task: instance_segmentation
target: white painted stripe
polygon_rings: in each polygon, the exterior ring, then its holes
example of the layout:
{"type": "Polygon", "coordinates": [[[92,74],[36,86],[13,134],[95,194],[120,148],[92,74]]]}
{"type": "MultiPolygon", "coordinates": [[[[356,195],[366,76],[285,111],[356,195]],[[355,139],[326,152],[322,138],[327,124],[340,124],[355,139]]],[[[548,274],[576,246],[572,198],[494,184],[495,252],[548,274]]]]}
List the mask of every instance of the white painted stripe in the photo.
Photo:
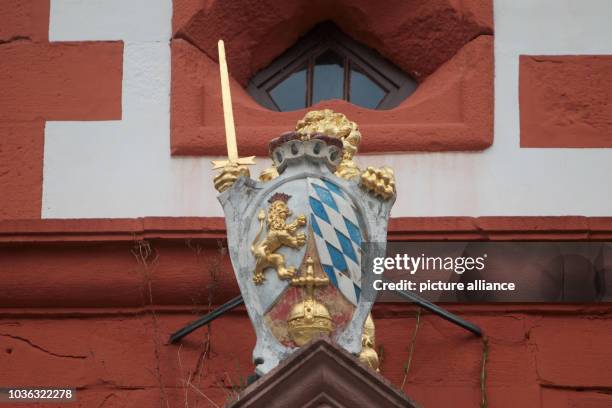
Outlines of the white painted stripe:
{"type": "MultiPolygon", "coordinates": [[[[167,43],[171,32],[171,0],[51,0],[50,40],[125,40],[123,94],[123,120],[110,122],[48,122],[46,126],[42,215],[46,218],[110,218],[152,216],[223,216],[213,187],[209,161],[213,157],[189,158],[171,158],[170,153],[169,115],[170,55],[167,43]]],[[[612,216],[612,185],[603,178],[612,172],[612,149],[523,149],[519,148],[518,58],[520,54],[612,54],[611,1],[563,2],[556,0],[495,0],[495,144],[484,152],[418,153],[358,156],[360,167],[390,165],[396,172],[398,197],[391,216],[512,216],[563,215],[612,216]]],[[[258,159],[258,169],[266,168],[269,159],[258,159]]],[[[253,178],[259,173],[256,168],[251,170],[253,178]]]]}
{"type": "Polygon", "coordinates": [[[122,40],[129,42],[146,42],[155,41],[168,42],[171,36],[172,0],[51,0],[50,9],[49,41],[122,40]]]}

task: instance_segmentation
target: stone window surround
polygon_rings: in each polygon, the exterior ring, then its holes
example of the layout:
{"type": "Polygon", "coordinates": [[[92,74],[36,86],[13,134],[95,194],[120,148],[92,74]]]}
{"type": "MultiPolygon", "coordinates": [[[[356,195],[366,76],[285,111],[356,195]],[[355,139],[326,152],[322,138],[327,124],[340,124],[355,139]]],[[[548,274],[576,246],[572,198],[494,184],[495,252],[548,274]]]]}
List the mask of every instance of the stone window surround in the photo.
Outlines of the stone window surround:
{"type": "MultiPolygon", "coordinates": [[[[260,104],[273,110],[278,110],[268,90],[279,84],[291,74],[306,65],[310,73],[313,71],[316,57],[330,50],[345,60],[344,67],[343,100],[348,100],[350,83],[349,69],[354,63],[372,81],[385,91],[385,95],[375,110],[381,110],[394,108],[411,94],[416,87],[415,81],[374,51],[363,46],[341,32],[333,23],[325,22],[316,27],[303,37],[292,47],[276,59],[267,67],[257,73],[249,82],[247,90],[260,104]]],[[[313,77],[309,73],[306,84],[308,100],[312,100],[313,77]]]]}
{"type": "MultiPolygon", "coordinates": [[[[340,0],[327,7],[325,2],[318,9],[305,11],[309,3],[304,0],[290,4],[267,1],[278,15],[276,19],[239,1],[230,3],[216,0],[201,9],[195,7],[174,17],[172,43],[171,142],[172,154],[176,156],[225,155],[225,143],[216,51],[216,39],[223,38],[226,43],[240,154],[267,155],[267,142],[281,132],[292,129],[307,109],[290,112],[271,111],[259,105],[245,90],[249,79],[259,70],[265,67],[319,22],[329,20],[357,41],[376,50],[419,82],[417,91],[393,109],[382,111],[371,110],[353,105],[345,101],[321,102],[308,109],[330,108],[341,112],[360,125],[363,137],[360,153],[418,151],[474,151],[486,149],[493,142],[493,29],[491,1],[466,0],[459,6],[448,0],[438,0],[408,7],[398,3],[393,10],[385,10],[364,0],[356,1],[340,0]]],[[[180,0],[175,3],[175,11],[183,6],[180,0]]]]}

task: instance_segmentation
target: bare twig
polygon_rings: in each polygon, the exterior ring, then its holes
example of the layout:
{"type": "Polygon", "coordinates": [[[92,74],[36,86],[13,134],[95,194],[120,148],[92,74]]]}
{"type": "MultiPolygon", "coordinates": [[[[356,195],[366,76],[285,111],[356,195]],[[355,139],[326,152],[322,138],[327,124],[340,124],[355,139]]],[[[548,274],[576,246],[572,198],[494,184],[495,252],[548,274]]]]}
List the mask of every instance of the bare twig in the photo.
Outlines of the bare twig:
{"type": "MultiPolygon", "coordinates": [[[[184,241],[188,248],[193,251],[196,257],[197,263],[207,270],[210,279],[207,288],[207,304],[206,311],[210,313],[213,309],[214,297],[218,284],[218,276],[222,269],[221,265],[223,257],[227,254],[227,249],[221,240],[217,240],[218,250],[218,254],[208,259],[203,258],[204,249],[200,243],[188,239],[184,241]]],[[[211,341],[212,329],[212,322],[206,325],[203,337],[202,348],[196,362],[193,372],[194,376],[197,376],[197,382],[200,383],[205,367],[206,359],[210,357],[212,345],[211,341]]],[[[200,300],[192,299],[195,305],[200,304],[200,300]]]]}
{"type": "Polygon", "coordinates": [[[191,378],[192,374],[190,371],[188,376],[187,381],[184,381],[183,365],[182,364],[181,354],[182,344],[181,344],[177,352],[178,358],[179,368],[180,374],[183,379],[182,381],[184,386],[184,398],[185,408],[189,408],[188,397],[188,393],[189,385],[191,382],[191,378]]]}
{"type": "MultiPolygon", "coordinates": [[[[186,239],[185,244],[195,255],[197,264],[201,266],[204,273],[209,275],[208,284],[205,288],[206,292],[200,291],[192,300],[194,305],[194,313],[199,310],[195,307],[206,303],[206,311],[209,312],[213,311],[214,300],[218,285],[218,278],[222,270],[222,262],[227,253],[227,249],[221,240],[217,240],[218,248],[217,253],[213,256],[207,257],[205,248],[201,243],[196,240],[186,239]]],[[[212,353],[212,324],[208,323],[202,333],[203,336],[200,349],[194,365],[193,370],[189,372],[189,378],[186,387],[193,387],[201,385],[203,377],[207,376],[207,361],[210,357],[212,353]]],[[[225,386],[223,391],[228,392],[225,386]]]]}
{"type": "Polygon", "coordinates": [[[488,337],[483,337],[483,349],[481,369],[480,377],[481,393],[481,399],[480,408],[487,408],[488,404],[486,390],[486,366],[488,355],[489,350],[488,341],[488,337]]]}
{"type": "Polygon", "coordinates": [[[406,383],[414,353],[417,335],[419,328],[420,324],[421,308],[417,309],[415,326],[409,348],[409,353],[408,360],[404,364],[404,374],[400,389],[403,391],[406,383]]]}
{"type": "Polygon", "coordinates": [[[218,408],[220,408],[217,404],[200,390],[191,383],[189,384],[198,394],[207,399],[207,401],[215,407],[218,408]]]}
{"type": "Polygon", "coordinates": [[[148,241],[144,240],[135,240],[131,252],[134,256],[136,260],[142,267],[144,286],[147,292],[148,302],[143,293],[143,304],[149,304],[152,318],[152,323],[154,342],[154,350],[156,365],[156,375],[159,385],[162,399],[159,404],[163,407],[165,401],[166,408],[169,408],[169,403],[163,382],[161,377],[160,358],[159,325],[154,306],[152,291],[152,282],[150,272],[156,267],[159,257],[157,251],[153,249],[148,241]]]}
{"type": "Polygon", "coordinates": [[[238,396],[238,392],[235,390],[238,388],[239,390],[239,387],[237,387],[233,384],[233,382],[228,373],[229,372],[225,372],[225,375],[228,381],[228,385],[230,390],[231,390],[231,398],[234,398],[238,396]]]}

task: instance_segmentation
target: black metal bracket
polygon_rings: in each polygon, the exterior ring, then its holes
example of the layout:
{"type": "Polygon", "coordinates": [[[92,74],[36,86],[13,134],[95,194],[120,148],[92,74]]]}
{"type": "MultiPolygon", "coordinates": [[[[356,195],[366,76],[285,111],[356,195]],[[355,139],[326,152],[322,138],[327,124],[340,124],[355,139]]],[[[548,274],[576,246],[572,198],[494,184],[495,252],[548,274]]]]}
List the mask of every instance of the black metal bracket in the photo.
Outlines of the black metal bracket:
{"type": "MultiPolygon", "coordinates": [[[[479,337],[483,336],[482,330],[474,324],[466,320],[409,291],[395,290],[394,293],[400,297],[404,298],[452,323],[457,325],[469,331],[479,337]]],[[[211,312],[194,321],[171,335],[169,342],[172,344],[177,342],[195,330],[209,323],[245,302],[240,294],[211,312]]],[[[389,281],[385,279],[386,282],[391,282],[389,281]]]]}

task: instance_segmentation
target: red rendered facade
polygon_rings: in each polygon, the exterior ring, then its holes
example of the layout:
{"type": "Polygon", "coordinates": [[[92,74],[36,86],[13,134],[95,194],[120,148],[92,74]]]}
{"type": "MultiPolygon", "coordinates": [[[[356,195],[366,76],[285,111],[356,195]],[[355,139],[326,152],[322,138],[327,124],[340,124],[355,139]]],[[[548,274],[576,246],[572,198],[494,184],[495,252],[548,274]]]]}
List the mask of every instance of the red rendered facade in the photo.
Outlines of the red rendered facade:
{"type": "Polygon", "coordinates": [[[612,88],[612,57],[604,55],[558,56],[537,56],[525,55],[520,58],[521,147],[530,147],[569,148],[573,147],[584,148],[612,147],[612,127],[609,119],[612,115],[612,105],[608,104],[610,88],[612,88]]]}
{"type": "MultiPolygon", "coordinates": [[[[0,383],[51,385],[61,382],[79,387],[79,406],[92,406],[107,399],[121,406],[159,405],[161,399],[183,404],[185,399],[184,382],[192,375],[194,384],[219,405],[236,392],[252,372],[251,353],[255,337],[245,310],[240,308],[184,339],[180,346],[166,344],[170,334],[206,311],[239,293],[228,259],[217,247],[225,232],[222,219],[170,219],[148,218],[135,220],[9,221],[0,222],[0,269],[5,280],[0,316],[1,361],[3,368],[0,383]],[[151,247],[150,256],[141,257],[144,242],[151,247]]],[[[486,392],[490,407],[559,407],[558,403],[587,404],[604,407],[610,401],[606,395],[596,391],[609,389],[607,371],[610,361],[607,351],[612,329],[607,321],[612,312],[608,304],[578,305],[532,304],[449,304],[448,309],[479,325],[487,335],[486,392]]],[[[436,317],[425,313],[421,316],[411,365],[403,389],[422,406],[475,406],[480,400],[484,341],[436,317]]],[[[476,218],[395,219],[391,223],[390,239],[455,239],[609,240],[612,236],[611,220],[580,217],[518,218],[488,217],[476,218]]],[[[378,345],[383,348],[382,374],[398,388],[402,385],[418,309],[409,305],[384,303],[374,308],[378,345]]],[[[191,404],[204,399],[191,391],[188,398],[191,404]]]]}
{"type": "Polygon", "coordinates": [[[0,33],[0,130],[2,137],[0,148],[0,219],[39,218],[41,213],[43,149],[45,120],[104,120],[121,119],[121,91],[123,42],[82,42],[72,43],[48,41],[49,23],[49,1],[30,0],[26,1],[10,0],[0,4],[0,17],[2,21],[0,33]]]}
{"type": "MultiPolygon", "coordinates": [[[[48,1],[8,1],[0,6],[0,182],[0,385],[35,386],[67,385],[79,388],[77,406],[177,406],[185,405],[185,394],[191,406],[220,406],[235,394],[252,372],[251,353],[255,338],[245,310],[239,308],[186,338],[179,347],[166,344],[170,333],[239,293],[227,255],[221,249],[225,234],[224,220],[217,218],[165,218],[82,220],[40,220],[41,209],[44,123],[47,119],[109,120],[121,118],[122,42],[48,43],[48,1]],[[188,378],[206,395],[186,391],[188,378]]],[[[436,0],[413,10],[400,1],[384,7],[371,1],[339,1],[334,8],[323,1],[284,2],[275,13],[262,12],[257,19],[243,19],[244,2],[210,2],[174,1],[172,56],[171,138],[173,155],[223,154],[220,92],[210,30],[219,30],[234,51],[229,60],[241,154],[265,154],[269,138],[293,126],[304,112],[275,113],[258,106],[243,89],[250,76],[284,50],[317,21],[331,19],[350,35],[374,48],[421,81],[419,90],[394,113],[369,111],[338,101],[320,104],[342,112],[362,126],[364,152],[482,150],[493,144],[493,30],[491,2],[466,1],[469,19],[460,23],[454,11],[456,2],[436,0]],[[412,46],[414,37],[435,51],[433,57],[418,60],[394,50],[412,46]],[[425,21],[401,37],[392,35],[402,27],[400,16],[410,22],[425,21]],[[452,32],[445,44],[437,45],[436,26],[452,32]],[[236,17],[236,24],[225,24],[229,15],[236,17]]],[[[448,305],[449,309],[481,326],[488,338],[484,388],[490,407],[609,407],[612,384],[612,309],[611,305],[503,304],[448,305]]],[[[374,308],[378,346],[383,347],[381,374],[423,406],[477,407],[483,396],[484,342],[428,313],[421,316],[409,373],[405,371],[418,311],[408,304],[383,304],[374,308]]],[[[389,237],[393,240],[612,240],[611,217],[456,217],[391,219],[389,237]]],[[[549,109],[537,105],[549,101],[555,78],[540,91],[521,92],[522,144],[526,147],[547,147],[538,142],[538,128],[533,125],[549,109]]],[[[521,61],[521,85],[538,80],[538,64],[529,56],[521,61]]],[[[608,67],[607,59],[570,60],[573,78],[592,67],[608,67]]],[[[592,136],[579,147],[610,147],[608,139],[592,136]]],[[[569,147],[569,131],[553,147],[569,147]]]]}

